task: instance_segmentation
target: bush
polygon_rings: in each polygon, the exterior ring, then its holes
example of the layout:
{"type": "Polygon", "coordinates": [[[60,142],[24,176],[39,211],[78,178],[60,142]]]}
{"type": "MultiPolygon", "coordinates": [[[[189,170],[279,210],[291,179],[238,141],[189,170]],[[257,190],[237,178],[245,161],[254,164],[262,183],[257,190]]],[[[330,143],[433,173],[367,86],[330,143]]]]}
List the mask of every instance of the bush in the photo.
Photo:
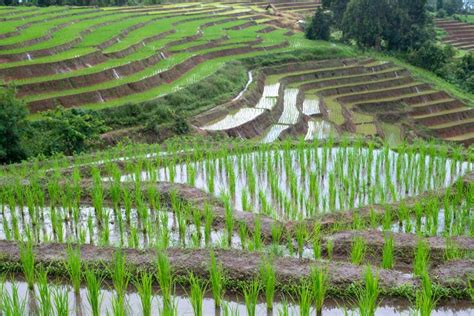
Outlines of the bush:
{"type": "Polygon", "coordinates": [[[442,9],[439,9],[436,14],[436,17],[439,18],[444,18],[448,15],[447,14],[446,10],[442,9]]]}
{"type": "Polygon", "coordinates": [[[64,110],[61,106],[56,109],[43,114],[44,119],[40,121],[32,123],[27,132],[27,134],[23,141],[29,150],[28,154],[31,156],[43,155],[48,156],[58,153],[63,153],[67,155],[83,152],[97,144],[99,140],[100,134],[107,130],[102,120],[92,111],[81,109],[64,110]]]}
{"type": "Polygon", "coordinates": [[[415,50],[409,50],[407,59],[410,63],[416,66],[426,69],[435,73],[441,76],[445,75],[444,69],[454,55],[454,51],[452,47],[448,45],[443,47],[431,41],[428,41],[423,45],[419,48],[415,50]]]}
{"type": "Polygon", "coordinates": [[[11,87],[7,88],[0,88],[0,163],[8,163],[20,161],[26,157],[24,150],[21,144],[21,134],[26,124],[25,119],[28,113],[27,107],[23,101],[16,99],[14,88],[11,87]]]}

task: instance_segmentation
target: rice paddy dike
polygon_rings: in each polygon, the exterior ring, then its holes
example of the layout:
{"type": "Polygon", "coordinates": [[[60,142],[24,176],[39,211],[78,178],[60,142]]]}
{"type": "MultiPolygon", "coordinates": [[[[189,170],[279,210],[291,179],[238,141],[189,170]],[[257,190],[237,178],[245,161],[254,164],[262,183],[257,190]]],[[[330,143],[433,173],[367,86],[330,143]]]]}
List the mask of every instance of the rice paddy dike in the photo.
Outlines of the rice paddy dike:
{"type": "Polygon", "coordinates": [[[3,311],[17,310],[24,314],[49,310],[83,314],[126,313],[136,315],[151,313],[169,315],[188,313],[196,315],[226,313],[245,315],[266,314],[352,313],[365,315],[367,308],[380,315],[418,313],[423,315],[453,313],[462,315],[472,313],[473,238],[474,156],[462,146],[450,147],[433,143],[418,142],[391,147],[386,143],[368,142],[363,138],[330,138],[326,140],[276,142],[265,144],[240,140],[214,142],[200,138],[172,140],[163,145],[123,146],[96,154],[28,162],[2,168],[0,172],[0,240],[0,270],[3,277],[1,290],[3,311]]]}

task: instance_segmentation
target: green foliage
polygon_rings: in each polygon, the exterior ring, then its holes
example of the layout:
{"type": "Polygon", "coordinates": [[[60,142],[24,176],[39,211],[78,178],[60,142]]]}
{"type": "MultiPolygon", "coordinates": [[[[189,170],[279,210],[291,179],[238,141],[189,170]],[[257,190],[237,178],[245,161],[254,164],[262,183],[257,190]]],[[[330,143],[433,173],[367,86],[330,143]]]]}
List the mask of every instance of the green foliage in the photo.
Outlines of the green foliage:
{"type": "Polygon", "coordinates": [[[385,28],[389,26],[389,6],[386,0],[352,0],[349,3],[343,17],[341,28],[345,38],[355,40],[358,45],[362,47],[371,47],[380,48],[385,28]]]}
{"type": "Polygon", "coordinates": [[[310,22],[307,26],[305,30],[305,34],[306,38],[314,40],[329,40],[330,36],[330,30],[332,22],[332,19],[329,13],[324,11],[319,6],[315,13],[310,22]]]}
{"type": "Polygon", "coordinates": [[[94,112],[82,109],[65,110],[64,108],[58,107],[57,109],[44,113],[44,120],[32,123],[23,141],[28,150],[29,156],[35,156],[40,154],[49,156],[55,153],[63,153],[67,155],[84,152],[98,143],[100,134],[107,130],[102,120],[95,115],[94,112]]]}
{"type": "Polygon", "coordinates": [[[28,113],[27,107],[23,101],[16,99],[15,94],[15,90],[11,87],[7,88],[0,88],[0,164],[5,163],[17,162],[25,157],[25,153],[21,143],[21,131],[25,124],[25,119],[28,113]]]}
{"type": "Polygon", "coordinates": [[[454,52],[450,46],[442,47],[433,42],[428,42],[418,49],[412,50],[408,52],[407,58],[410,63],[417,66],[431,71],[440,74],[449,61],[454,55],[454,52]]]}

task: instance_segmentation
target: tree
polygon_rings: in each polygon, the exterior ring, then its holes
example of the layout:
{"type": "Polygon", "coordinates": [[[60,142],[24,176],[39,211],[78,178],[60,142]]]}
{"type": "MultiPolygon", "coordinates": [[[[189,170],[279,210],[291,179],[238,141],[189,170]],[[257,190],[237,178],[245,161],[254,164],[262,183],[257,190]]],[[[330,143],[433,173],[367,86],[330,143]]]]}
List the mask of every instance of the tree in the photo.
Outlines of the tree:
{"type": "Polygon", "coordinates": [[[331,0],[330,5],[331,11],[333,12],[333,16],[334,22],[336,26],[341,27],[343,19],[343,17],[349,2],[349,0],[331,0]]]}
{"type": "Polygon", "coordinates": [[[326,10],[329,9],[330,9],[332,0],[322,0],[321,2],[322,8],[326,10]]]}
{"type": "Polygon", "coordinates": [[[28,114],[27,108],[24,102],[17,99],[16,100],[14,88],[8,87],[10,88],[0,88],[0,163],[8,163],[20,161],[20,160],[25,158],[25,153],[21,145],[21,134],[22,128],[25,124],[25,119],[28,114]]]}
{"type": "Polygon", "coordinates": [[[330,36],[330,29],[332,21],[331,16],[320,7],[316,11],[316,12],[312,19],[310,24],[306,27],[305,34],[308,39],[319,40],[329,40],[330,36]]]}
{"type": "Polygon", "coordinates": [[[362,47],[374,47],[378,49],[381,47],[382,36],[386,28],[389,27],[388,18],[388,4],[386,0],[354,0],[350,1],[344,14],[341,28],[346,39],[354,39],[358,45],[362,47]]]}

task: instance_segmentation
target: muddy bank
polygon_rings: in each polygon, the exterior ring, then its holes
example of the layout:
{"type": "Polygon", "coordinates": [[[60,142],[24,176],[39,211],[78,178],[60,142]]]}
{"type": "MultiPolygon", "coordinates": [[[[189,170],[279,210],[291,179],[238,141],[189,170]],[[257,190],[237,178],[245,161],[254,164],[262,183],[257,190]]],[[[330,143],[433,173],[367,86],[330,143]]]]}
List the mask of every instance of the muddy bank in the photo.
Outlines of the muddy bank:
{"type": "Polygon", "coordinates": [[[446,262],[442,264],[431,270],[430,275],[434,278],[435,282],[439,284],[444,287],[464,288],[469,286],[469,282],[474,282],[474,260],[470,259],[464,259],[460,260],[455,260],[446,262]]]}
{"type": "MultiPolygon", "coordinates": [[[[300,285],[303,279],[308,278],[311,267],[322,267],[327,270],[330,287],[338,289],[346,294],[350,294],[346,288],[355,283],[362,281],[365,267],[339,262],[317,261],[284,257],[275,257],[272,263],[275,268],[277,280],[280,288],[289,288],[285,285],[300,285]]],[[[261,253],[254,253],[235,250],[221,250],[215,249],[216,260],[224,269],[226,278],[233,284],[246,283],[258,276],[263,257],[261,253]]],[[[173,275],[185,277],[191,272],[200,277],[208,278],[208,267],[210,260],[209,249],[166,249],[165,251],[169,259],[173,275]]],[[[34,247],[36,265],[56,267],[53,271],[57,273],[66,272],[64,268],[67,245],[63,244],[52,243],[39,245],[34,247]]],[[[100,269],[104,267],[108,268],[113,264],[116,248],[110,247],[101,247],[89,245],[80,246],[82,263],[100,269]]],[[[156,252],[152,249],[141,250],[131,249],[123,249],[127,264],[132,274],[141,271],[156,271],[156,252]]],[[[412,288],[419,283],[410,276],[398,271],[380,269],[379,274],[379,285],[387,292],[395,295],[396,289],[404,287],[412,288]]],[[[8,241],[0,241],[0,267],[20,269],[19,249],[17,243],[8,241]]]]}
{"type": "MultiPolygon", "coordinates": [[[[334,256],[350,257],[353,242],[357,238],[364,239],[367,247],[367,256],[372,259],[381,260],[382,256],[383,247],[385,243],[385,236],[392,234],[394,243],[394,259],[403,263],[409,264],[413,262],[419,238],[416,234],[396,233],[394,232],[388,233],[377,230],[366,230],[362,231],[341,231],[329,236],[323,237],[324,242],[332,241],[334,245],[334,256]]],[[[427,237],[423,238],[430,250],[430,263],[437,265],[445,260],[445,254],[448,247],[445,237],[427,237]]],[[[455,243],[460,250],[470,254],[474,254],[474,238],[466,237],[450,237],[451,241],[455,243]]]]}

